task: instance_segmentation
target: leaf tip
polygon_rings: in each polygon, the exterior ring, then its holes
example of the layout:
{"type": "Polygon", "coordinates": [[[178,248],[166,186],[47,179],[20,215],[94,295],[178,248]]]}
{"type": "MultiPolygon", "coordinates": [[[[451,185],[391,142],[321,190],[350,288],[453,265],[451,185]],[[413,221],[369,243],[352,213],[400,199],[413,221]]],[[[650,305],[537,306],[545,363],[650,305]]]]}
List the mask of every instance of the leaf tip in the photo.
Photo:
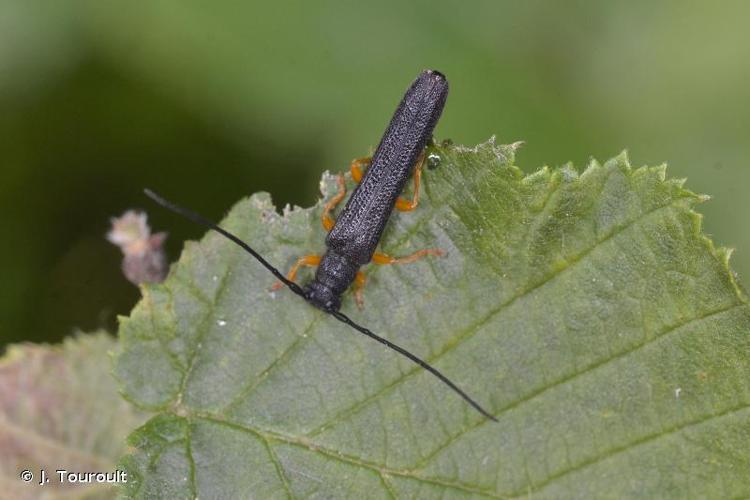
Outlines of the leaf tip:
{"type": "Polygon", "coordinates": [[[623,149],[620,153],[613,158],[617,163],[628,167],[630,169],[631,165],[629,158],[629,154],[627,149],[623,149]]]}
{"type": "Polygon", "coordinates": [[[602,167],[600,162],[595,158],[591,157],[587,166],[586,170],[592,169],[591,170],[597,169],[602,167]]]}
{"type": "Polygon", "coordinates": [[[574,180],[579,177],[579,173],[572,162],[567,162],[558,169],[558,171],[562,178],[565,182],[570,182],[574,180]]]}
{"type": "MultiPolygon", "coordinates": [[[[520,140],[507,145],[508,148],[511,149],[514,153],[518,150],[523,146],[525,145],[526,141],[520,140]]],[[[493,138],[494,140],[494,135],[493,138]]]]}
{"type": "MultiPolygon", "coordinates": [[[[719,247],[715,249],[715,254],[719,260],[722,266],[727,273],[736,295],[742,302],[747,303],[748,300],[743,288],[740,283],[738,274],[731,268],[730,260],[734,253],[735,248],[731,247],[719,247]]],[[[709,241],[713,248],[713,241],[706,237],[709,241]]]]}

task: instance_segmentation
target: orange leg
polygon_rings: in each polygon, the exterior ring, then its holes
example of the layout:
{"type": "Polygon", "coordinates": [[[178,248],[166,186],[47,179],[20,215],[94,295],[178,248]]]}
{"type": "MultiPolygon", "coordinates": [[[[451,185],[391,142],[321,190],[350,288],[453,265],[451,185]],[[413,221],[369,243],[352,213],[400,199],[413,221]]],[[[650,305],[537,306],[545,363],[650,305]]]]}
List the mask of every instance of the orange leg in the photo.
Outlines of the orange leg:
{"type": "MultiPolygon", "coordinates": [[[[291,269],[287,275],[287,278],[292,281],[294,281],[298,272],[300,267],[304,265],[307,266],[315,266],[319,265],[322,257],[317,255],[308,255],[302,257],[298,259],[291,269]]],[[[271,290],[274,291],[278,290],[283,287],[283,282],[277,281],[272,285],[271,290]]]]}
{"type": "Polygon", "coordinates": [[[325,205],[322,217],[322,223],[327,232],[333,228],[335,221],[330,214],[337,205],[342,201],[346,194],[346,190],[345,181],[343,175],[339,175],[337,178],[337,183],[339,190],[337,194],[325,205]]]}
{"type": "Polygon", "coordinates": [[[362,271],[358,271],[355,277],[354,287],[354,291],[355,301],[361,310],[364,306],[364,301],[363,290],[365,285],[366,279],[365,275],[362,271]]]}
{"type": "Polygon", "coordinates": [[[350,166],[350,170],[352,178],[355,183],[359,183],[364,175],[363,166],[368,166],[371,162],[371,157],[363,157],[352,160],[350,166]]]}
{"type": "MultiPolygon", "coordinates": [[[[407,200],[401,197],[398,198],[396,203],[395,208],[401,211],[410,211],[415,209],[418,205],[420,184],[423,164],[425,159],[424,151],[420,156],[415,168],[414,177],[414,188],[411,200],[407,200]]],[[[364,175],[363,166],[370,164],[372,158],[366,157],[353,160],[350,166],[350,170],[352,178],[355,183],[359,183],[364,175]]]]}
{"type": "Polygon", "coordinates": [[[418,205],[421,176],[423,164],[426,156],[424,151],[423,151],[416,165],[414,173],[414,186],[412,198],[411,200],[407,200],[401,197],[398,198],[395,207],[401,211],[410,211],[415,209],[418,205]]]}
{"type": "Polygon", "coordinates": [[[411,263],[427,255],[443,256],[446,253],[440,249],[423,249],[407,256],[399,258],[393,257],[386,254],[376,252],[372,258],[372,262],[379,265],[411,263]]]}
{"type": "MultiPolygon", "coordinates": [[[[408,256],[399,258],[393,257],[386,254],[376,252],[373,256],[372,262],[379,265],[411,263],[427,255],[442,256],[446,253],[440,249],[422,249],[408,256]]],[[[365,275],[361,271],[356,274],[354,287],[355,301],[361,309],[364,305],[363,289],[365,285],[366,279],[365,275]]]]}

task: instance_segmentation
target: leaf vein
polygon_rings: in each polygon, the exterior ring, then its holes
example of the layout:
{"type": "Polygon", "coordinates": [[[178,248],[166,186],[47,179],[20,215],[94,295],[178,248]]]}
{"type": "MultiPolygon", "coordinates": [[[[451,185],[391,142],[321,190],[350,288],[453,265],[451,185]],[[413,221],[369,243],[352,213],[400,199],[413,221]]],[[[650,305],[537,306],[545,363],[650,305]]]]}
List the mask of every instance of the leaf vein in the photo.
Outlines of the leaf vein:
{"type": "MultiPolygon", "coordinates": [[[[179,405],[182,403],[182,399],[199,350],[197,346],[201,344],[210,330],[210,324],[214,317],[215,308],[211,308],[206,315],[204,319],[199,326],[200,330],[189,358],[187,367],[183,374],[182,380],[176,398],[176,404],[179,405]]],[[[226,266],[225,270],[221,277],[221,280],[214,295],[214,304],[218,303],[220,299],[228,288],[229,277],[231,273],[230,270],[237,262],[241,255],[239,251],[235,251],[231,264],[226,266]]]]}
{"type": "Polygon", "coordinates": [[[317,317],[310,322],[301,335],[290,344],[280,355],[275,358],[269,366],[260,373],[254,382],[245,388],[240,390],[235,398],[221,410],[221,413],[226,413],[230,411],[253,393],[266,380],[269,373],[279,365],[287,360],[304,340],[310,337],[309,333],[317,322],[317,317]]]}
{"type": "Polygon", "coordinates": [[[196,466],[192,451],[192,431],[190,423],[189,421],[186,430],[185,449],[190,469],[189,470],[189,484],[191,489],[192,497],[197,500],[198,496],[197,493],[196,466]]]}
{"type": "Polygon", "coordinates": [[[495,493],[468,485],[427,477],[423,477],[411,471],[384,467],[344,454],[337,450],[331,450],[316,445],[305,439],[254,428],[234,422],[227,421],[222,416],[208,413],[203,413],[195,416],[216,424],[225,426],[248,433],[269,441],[278,441],[288,445],[300,447],[310,451],[319,453],[327,458],[350,465],[355,465],[378,473],[409,478],[417,480],[444,488],[449,488],[466,493],[480,494],[492,498],[505,498],[495,493]]]}
{"type": "MultiPolygon", "coordinates": [[[[616,447],[603,454],[582,462],[571,468],[563,470],[549,477],[542,482],[533,486],[536,492],[565,476],[579,471],[637,447],[648,444],[659,439],[666,438],[683,431],[689,428],[702,425],[713,420],[729,416],[750,408],[750,403],[745,403],[727,409],[721,412],[709,415],[680,424],[672,426],[672,427],[660,432],[644,436],[636,440],[621,446],[616,447]]],[[[516,498],[522,496],[521,492],[515,492],[508,495],[512,498],[516,498]]]]}
{"type": "MultiPolygon", "coordinates": [[[[567,270],[581,262],[595,250],[605,243],[651,215],[663,209],[669,208],[681,200],[677,199],[640,215],[632,221],[618,228],[577,256],[567,261],[568,265],[561,269],[557,269],[547,277],[510,298],[496,308],[490,311],[482,318],[467,328],[453,339],[449,341],[443,349],[434,355],[425,359],[428,363],[432,364],[446,354],[471,337],[492,319],[507,309],[510,305],[558,277],[567,270]]],[[[355,413],[375,399],[422,371],[419,367],[413,367],[370,396],[355,404],[340,411],[330,419],[305,435],[308,437],[314,437],[334,423],[355,413]]]]}
{"type": "MultiPolygon", "coordinates": [[[[671,326],[653,337],[615,355],[588,366],[581,371],[573,373],[537,390],[533,391],[526,396],[513,402],[500,410],[496,416],[499,417],[512,410],[535,399],[541,395],[575,379],[583,376],[619,359],[623,358],[672,333],[686,327],[695,322],[714,316],[725,313],[747,304],[741,303],[734,303],[716,310],[701,315],[671,326]]],[[[481,420],[463,429],[448,441],[422,459],[413,467],[417,470],[424,468],[429,461],[454,442],[467,433],[477,428],[487,424],[487,420],[481,420]]]]}
{"type": "Polygon", "coordinates": [[[274,466],[278,476],[279,480],[288,496],[290,499],[294,498],[291,488],[281,463],[273,450],[269,441],[263,435],[258,435],[258,437],[264,445],[266,449],[270,459],[274,466]]]}
{"type": "Polygon", "coordinates": [[[398,498],[391,486],[387,480],[386,474],[378,470],[378,474],[383,485],[390,498],[394,500],[398,498]]]}

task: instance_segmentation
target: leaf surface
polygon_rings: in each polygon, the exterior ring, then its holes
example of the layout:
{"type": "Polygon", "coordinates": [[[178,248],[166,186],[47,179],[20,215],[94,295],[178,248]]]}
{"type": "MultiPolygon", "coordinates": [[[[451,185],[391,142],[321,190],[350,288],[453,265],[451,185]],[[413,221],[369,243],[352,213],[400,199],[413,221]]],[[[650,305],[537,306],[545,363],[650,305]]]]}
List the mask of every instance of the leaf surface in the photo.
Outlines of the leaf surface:
{"type": "MultiPolygon", "coordinates": [[[[442,248],[448,255],[401,266],[369,266],[364,310],[358,311],[351,296],[345,296],[343,312],[435,365],[496,415],[500,423],[489,422],[426,372],[311,307],[288,291],[268,292],[273,279],[257,262],[217,234],[210,233],[199,243],[189,243],[165,283],[144,288],[144,299],[121,325],[121,346],[115,369],[126,398],[156,415],[129,438],[137,450],[123,461],[136,480],[128,483],[127,496],[301,498],[513,497],[734,496],[750,494],[750,390],[750,309],[728,265],[729,251],[716,248],[700,231],[700,216],[690,208],[704,198],[683,189],[680,181],[665,179],[665,167],[632,169],[624,154],[602,165],[592,162],[581,174],[569,166],[524,175],[513,164],[514,146],[497,146],[491,141],[473,148],[435,146],[429,152],[440,164],[426,173],[419,209],[393,215],[382,241],[383,252],[401,256],[422,248],[442,248]]],[[[322,205],[277,214],[268,196],[261,193],[237,204],[222,223],[284,270],[300,255],[323,252],[324,233],[319,221],[322,205]]],[[[334,178],[325,175],[322,186],[327,199],[335,192],[334,178]]]]}
{"type": "Polygon", "coordinates": [[[133,427],[144,422],[144,415],[122,400],[117,394],[116,382],[111,378],[108,352],[115,348],[115,341],[110,334],[81,334],[67,339],[59,346],[24,344],[10,346],[7,353],[0,361],[0,488],[3,498],[24,499],[102,499],[115,497],[115,489],[112,483],[61,483],[56,471],[113,473],[117,460],[124,452],[124,440],[133,427]],[[40,469],[44,469],[50,482],[40,487],[40,469]],[[21,481],[20,475],[26,469],[34,475],[29,482],[21,481]]]}

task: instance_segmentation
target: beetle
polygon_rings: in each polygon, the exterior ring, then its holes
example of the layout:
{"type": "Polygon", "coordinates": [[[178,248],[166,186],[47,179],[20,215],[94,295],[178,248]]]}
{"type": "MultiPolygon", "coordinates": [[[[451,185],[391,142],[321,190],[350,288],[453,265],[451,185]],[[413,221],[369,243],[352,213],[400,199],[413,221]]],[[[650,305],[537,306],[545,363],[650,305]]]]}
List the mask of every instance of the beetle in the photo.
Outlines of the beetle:
{"type": "Polygon", "coordinates": [[[440,117],[448,94],[448,82],[443,74],[434,70],[424,70],[413,82],[404,95],[380,142],[364,175],[360,173],[361,160],[355,160],[351,168],[353,176],[359,183],[335,222],[329,214],[345,195],[343,177],[339,177],[339,194],[324,207],[323,226],[330,230],[326,238],[326,252],[323,257],[307,256],[300,258],[286,277],[241,239],[200,215],[170,202],[148,189],[144,190],[145,194],[162,206],[220,233],[247,251],[265,267],[284,285],[311,304],[365,335],[406,357],[438,378],[484,416],[496,422],[495,417],[438,370],[410,352],[358,324],[340,311],[341,295],[356,281],[359,292],[365,280],[358,268],[374,259],[378,264],[410,262],[426,254],[441,255],[438,249],[422,250],[402,259],[374,253],[386,224],[408,179],[415,168],[415,197],[413,202],[400,203],[407,209],[415,208],[418,195],[420,170],[425,148],[440,117]],[[293,280],[300,265],[318,265],[314,279],[303,289],[293,280]]]}
{"type": "MultiPolygon", "coordinates": [[[[373,156],[369,167],[334,224],[326,239],[327,250],[321,260],[314,279],[305,289],[306,299],[317,308],[339,310],[341,303],[341,295],[357,278],[359,268],[371,261],[384,229],[398,198],[415,165],[421,157],[443,110],[448,92],[448,82],[444,75],[435,70],[424,70],[408,89],[396,110],[373,156]]],[[[363,282],[361,273],[358,281],[363,282]]]]}

